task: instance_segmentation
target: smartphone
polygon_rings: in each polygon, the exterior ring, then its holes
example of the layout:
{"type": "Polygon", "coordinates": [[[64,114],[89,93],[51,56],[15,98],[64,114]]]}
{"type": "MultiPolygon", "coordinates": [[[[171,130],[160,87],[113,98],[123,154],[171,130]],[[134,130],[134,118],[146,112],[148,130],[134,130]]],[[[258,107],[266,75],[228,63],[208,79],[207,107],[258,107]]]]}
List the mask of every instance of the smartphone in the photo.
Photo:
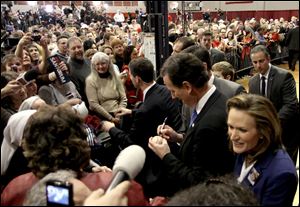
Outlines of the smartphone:
{"type": "Polygon", "coordinates": [[[55,180],[51,180],[46,182],[46,190],[47,206],[74,206],[73,197],[73,187],[72,183],[55,180]]]}

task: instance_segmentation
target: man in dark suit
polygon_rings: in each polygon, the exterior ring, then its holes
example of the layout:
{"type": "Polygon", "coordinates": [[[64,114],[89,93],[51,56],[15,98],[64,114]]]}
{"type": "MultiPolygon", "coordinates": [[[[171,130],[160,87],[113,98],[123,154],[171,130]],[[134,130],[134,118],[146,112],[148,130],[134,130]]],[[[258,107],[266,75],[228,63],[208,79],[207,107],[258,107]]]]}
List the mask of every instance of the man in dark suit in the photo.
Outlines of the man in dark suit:
{"type": "Polygon", "coordinates": [[[212,65],[219,62],[224,61],[226,60],[225,55],[225,53],[217,49],[213,48],[212,47],[212,42],[213,36],[212,32],[208,31],[204,31],[202,35],[201,44],[201,46],[205,47],[209,52],[210,56],[211,62],[212,65]]]}
{"type": "Polygon", "coordinates": [[[191,46],[183,50],[182,52],[187,53],[191,53],[193,54],[201,60],[204,64],[205,68],[207,71],[210,79],[209,80],[210,83],[215,85],[218,90],[224,95],[228,98],[230,98],[236,95],[246,91],[244,87],[242,85],[235,82],[219,78],[214,76],[212,72],[212,65],[209,53],[207,49],[201,46],[195,45],[196,46],[191,46]]]}
{"type": "Polygon", "coordinates": [[[286,46],[287,46],[289,51],[289,55],[288,59],[289,69],[293,71],[295,70],[295,66],[298,59],[299,61],[299,21],[298,19],[295,23],[295,28],[291,29],[288,33],[286,37],[286,46]]]}
{"type": "MultiPolygon", "coordinates": [[[[176,129],[179,129],[182,123],[180,113],[180,108],[177,101],[172,99],[171,94],[166,87],[158,84],[154,80],[155,72],[151,61],[145,58],[138,58],[131,61],[129,65],[129,73],[134,86],[141,89],[144,95],[143,103],[136,109],[131,110],[123,108],[119,110],[118,115],[122,116],[130,113],[132,117],[132,124],[130,128],[127,132],[121,130],[115,127],[113,123],[107,121],[103,122],[103,129],[109,133],[113,141],[123,148],[127,147],[128,145],[135,144],[139,145],[145,149],[146,153],[146,161],[143,169],[136,179],[136,180],[142,184],[146,195],[150,197],[165,194],[164,187],[169,186],[164,181],[166,180],[162,174],[161,162],[158,158],[148,147],[148,138],[156,135],[158,125],[162,124],[167,116],[166,124],[170,125],[176,129]]],[[[172,142],[173,151],[175,154],[178,149],[178,145],[172,142]]]]}
{"type": "Polygon", "coordinates": [[[173,50],[172,55],[176,54],[180,52],[186,48],[191,47],[189,46],[195,45],[195,41],[192,38],[184,36],[182,37],[180,37],[176,39],[173,46],[173,50]]]}
{"type": "MultiPolygon", "coordinates": [[[[245,89],[242,85],[235,82],[219,78],[214,76],[212,72],[212,66],[208,50],[205,48],[201,46],[195,45],[196,46],[191,46],[187,48],[182,51],[184,53],[192,53],[204,63],[204,66],[208,73],[209,79],[209,83],[215,85],[218,91],[222,93],[227,99],[232,97],[241,93],[246,93],[245,89]]],[[[184,104],[182,108],[182,113],[183,123],[184,125],[182,129],[183,131],[189,124],[189,117],[191,116],[192,110],[191,108],[184,104]]]]}
{"type": "Polygon", "coordinates": [[[296,89],[296,83],[293,75],[284,69],[274,66],[270,64],[270,56],[264,45],[259,45],[252,49],[250,54],[253,65],[255,69],[258,73],[252,77],[249,81],[249,93],[258,94],[262,95],[270,99],[274,105],[277,110],[279,117],[281,121],[282,129],[282,139],[283,143],[287,149],[287,151],[296,164],[297,157],[298,143],[300,135],[297,126],[299,122],[299,102],[297,98],[296,89]]]}
{"type": "Polygon", "coordinates": [[[202,62],[198,58],[192,54],[180,53],[168,58],[162,67],[161,74],[164,80],[166,87],[171,91],[173,98],[178,98],[194,110],[191,118],[190,125],[185,135],[178,133],[171,127],[167,125],[158,127],[158,131],[160,132],[160,136],[151,137],[149,140],[149,146],[163,162],[163,168],[168,175],[168,178],[173,185],[171,190],[175,193],[182,189],[195,185],[211,177],[228,173],[233,170],[233,155],[229,150],[227,138],[227,127],[226,120],[227,116],[225,107],[226,103],[226,97],[219,92],[214,85],[208,83],[209,77],[202,62]],[[170,149],[167,141],[180,142],[180,150],[178,156],[174,155],[170,149]]]}

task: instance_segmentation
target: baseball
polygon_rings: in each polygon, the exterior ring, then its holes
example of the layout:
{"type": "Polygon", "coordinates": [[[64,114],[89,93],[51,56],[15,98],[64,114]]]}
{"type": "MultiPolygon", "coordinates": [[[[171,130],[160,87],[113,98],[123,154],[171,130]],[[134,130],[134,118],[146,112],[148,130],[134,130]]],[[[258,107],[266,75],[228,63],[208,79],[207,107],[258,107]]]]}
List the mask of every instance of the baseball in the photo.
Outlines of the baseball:
{"type": "Polygon", "coordinates": [[[162,138],[158,136],[154,136],[152,139],[152,141],[158,144],[162,144],[162,138]]]}

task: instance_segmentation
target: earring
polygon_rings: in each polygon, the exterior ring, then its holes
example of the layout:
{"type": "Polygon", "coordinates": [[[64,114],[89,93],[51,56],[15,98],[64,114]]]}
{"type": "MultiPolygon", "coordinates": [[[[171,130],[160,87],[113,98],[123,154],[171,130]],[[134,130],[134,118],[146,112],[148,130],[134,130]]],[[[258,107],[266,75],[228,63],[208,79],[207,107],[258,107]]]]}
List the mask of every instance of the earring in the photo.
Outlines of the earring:
{"type": "Polygon", "coordinates": [[[262,136],[258,138],[262,140],[264,138],[262,136]]]}

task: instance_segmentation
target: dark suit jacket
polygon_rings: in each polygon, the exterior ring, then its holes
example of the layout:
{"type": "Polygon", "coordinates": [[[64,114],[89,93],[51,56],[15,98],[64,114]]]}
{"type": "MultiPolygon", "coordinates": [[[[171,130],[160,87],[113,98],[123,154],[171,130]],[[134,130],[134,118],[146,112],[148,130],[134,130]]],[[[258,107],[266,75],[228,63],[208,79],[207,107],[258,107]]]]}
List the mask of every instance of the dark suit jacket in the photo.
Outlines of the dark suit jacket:
{"type": "Polygon", "coordinates": [[[287,47],[288,47],[289,50],[294,50],[299,51],[299,27],[298,27],[291,29],[288,33],[286,37],[286,42],[285,42],[287,47]]]}
{"type": "MultiPolygon", "coordinates": [[[[292,74],[286,70],[280,68],[272,65],[269,74],[267,89],[267,96],[273,103],[277,110],[279,114],[280,119],[287,120],[295,116],[295,113],[298,113],[299,107],[296,91],[296,83],[294,78],[292,74]]],[[[259,74],[254,75],[249,81],[249,93],[260,94],[260,78],[259,74]]]]}
{"type": "MultiPolygon", "coordinates": [[[[294,164],[291,159],[288,155],[284,150],[281,149],[276,152],[267,151],[254,165],[252,169],[245,177],[242,183],[247,186],[253,191],[261,205],[266,206],[272,205],[281,206],[292,206],[294,196],[296,192],[297,186],[297,173],[294,164]],[[254,178],[250,175],[255,175],[254,178]]],[[[239,178],[244,159],[244,155],[238,155],[235,165],[234,174],[239,178]]]]}
{"type": "MultiPolygon", "coordinates": [[[[283,131],[282,139],[284,144],[287,147],[288,153],[290,148],[298,147],[298,141],[300,137],[298,128],[299,118],[299,102],[297,98],[296,89],[296,83],[294,79],[292,74],[286,70],[280,68],[272,65],[269,73],[267,89],[267,96],[272,102],[277,110],[282,125],[283,131]]],[[[249,80],[249,93],[260,94],[260,77],[258,73],[249,80]]]]}
{"type": "Polygon", "coordinates": [[[204,181],[210,177],[225,174],[233,171],[234,158],[233,153],[229,151],[227,136],[227,126],[226,122],[227,116],[225,107],[226,105],[226,98],[217,89],[208,100],[201,111],[198,115],[193,125],[188,129],[183,142],[181,145],[179,155],[178,157],[170,153],[163,158],[164,167],[168,174],[168,178],[177,186],[173,186],[173,192],[180,190],[204,181]]]}
{"type": "MultiPolygon", "coordinates": [[[[146,95],[144,102],[139,108],[133,111],[133,123],[128,133],[125,132],[115,127],[110,130],[109,133],[113,140],[115,141],[123,148],[133,144],[141,145],[146,152],[146,161],[143,170],[136,179],[143,185],[146,195],[153,196],[154,193],[160,193],[160,190],[163,191],[163,181],[159,181],[162,176],[161,160],[159,158],[148,146],[148,141],[151,136],[157,135],[157,129],[158,125],[162,124],[165,118],[168,117],[166,124],[177,130],[179,129],[182,123],[180,113],[179,103],[171,98],[171,94],[165,86],[156,84],[150,88],[146,95]]],[[[176,143],[171,143],[171,149],[176,154],[176,147],[179,148],[176,143]]]]}
{"type": "Polygon", "coordinates": [[[211,65],[212,65],[219,62],[224,61],[226,61],[225,54],[225,53],[217,49],[213,48],[211,48],[210,53],[211,65]]]}

